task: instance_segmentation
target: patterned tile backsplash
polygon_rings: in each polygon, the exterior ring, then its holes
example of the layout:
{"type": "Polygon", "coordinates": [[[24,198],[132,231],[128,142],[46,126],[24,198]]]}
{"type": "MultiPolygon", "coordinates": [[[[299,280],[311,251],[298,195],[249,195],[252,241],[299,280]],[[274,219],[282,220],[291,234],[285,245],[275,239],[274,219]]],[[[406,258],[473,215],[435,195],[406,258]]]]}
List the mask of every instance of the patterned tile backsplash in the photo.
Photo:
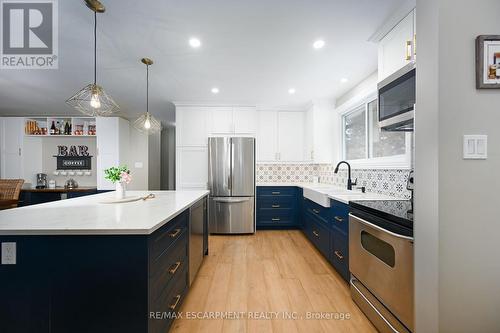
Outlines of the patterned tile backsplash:
{"type": "Polygon", "coordinates": [[[312,182],[314,176],[319,176],[319,165],[313,164],[257,164],[257,173],[256,177],[258,182],[276,183],[283,182],[312,182]]]}
{"type": "MultiPolygon", "coordinates": [[[[341,169],[338,174],[334,174],[335,165],[325,164],[257,164],[257,182],[268,182],[272,183],[287,182],[312,182],[313,176],[318,176],[320,183],[331,184],[341,186],[346,186],[347,182],[347,169],[341,169]]],[[[358,187],[365,186],[367,191],[370,192],[408,199],[411,197],[411,192],[405,189],[409,173],[408,169],[352,169],[352,180],[358,179],[358,187]]]]}

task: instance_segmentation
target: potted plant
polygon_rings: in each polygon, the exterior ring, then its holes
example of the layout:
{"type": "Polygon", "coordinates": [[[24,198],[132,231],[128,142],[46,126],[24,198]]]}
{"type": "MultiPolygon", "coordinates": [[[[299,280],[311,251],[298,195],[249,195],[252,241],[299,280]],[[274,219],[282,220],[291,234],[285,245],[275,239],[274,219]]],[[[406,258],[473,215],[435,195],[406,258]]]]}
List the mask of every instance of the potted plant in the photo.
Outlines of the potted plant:
{"type": "Polygon", "coordinates": [[[105,175],[105,179],[107,179],[114,183],[116,187],[116,193],[115,191],[116,199],[119,200],[124,199],[126,194],[126,184],[129,184],[132,180],[131,176],[130,171],[127,166],[120,166],[116,167],[112,167],[104,170],[105,175]]]}

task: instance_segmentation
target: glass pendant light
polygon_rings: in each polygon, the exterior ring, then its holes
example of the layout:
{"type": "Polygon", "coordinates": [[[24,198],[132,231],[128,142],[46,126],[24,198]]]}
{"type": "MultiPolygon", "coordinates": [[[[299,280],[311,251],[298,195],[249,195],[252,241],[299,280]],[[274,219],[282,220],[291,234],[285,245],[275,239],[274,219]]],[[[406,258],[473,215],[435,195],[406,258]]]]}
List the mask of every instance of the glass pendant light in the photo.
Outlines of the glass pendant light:
{"type": "Polygon", "coordinates": [[[149,66],[153,64],[152,60],[148,58],[144,58],[140,61],[146,65],[146,113],[140,116],[133,124],[136,129],[144,133],[151,134],[157,133],[161,131],[161,123],[156,119],[149,113],[149,66]]]}
{"type": "Polygon", "coordinates": [[[85,0],[86,5],[94,12],[94,82],[87,85],[66,101],[66,103],[82,113],[89,116],[108,116],[120,110],[119,107],[116,103],[104,90],[101,86],[97,85],[97,59],[96,61],[97,53],[97,13],[105,13],[105,6],[97,0],[85,0]]]}

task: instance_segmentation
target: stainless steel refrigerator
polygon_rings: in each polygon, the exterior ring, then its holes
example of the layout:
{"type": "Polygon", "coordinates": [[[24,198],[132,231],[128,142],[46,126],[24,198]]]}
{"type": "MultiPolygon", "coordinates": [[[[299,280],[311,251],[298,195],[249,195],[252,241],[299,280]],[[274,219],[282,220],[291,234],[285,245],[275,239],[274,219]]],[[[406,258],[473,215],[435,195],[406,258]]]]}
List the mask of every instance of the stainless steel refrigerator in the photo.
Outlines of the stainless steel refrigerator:
{"type": "Polygon", "coordinates": [[[255,229],[255,139],[240,137],[211,137],[209,141],[209,188],[210,192],[209,207],[209,227],[210,233],[231,234],[254,233],[255,229]]]}

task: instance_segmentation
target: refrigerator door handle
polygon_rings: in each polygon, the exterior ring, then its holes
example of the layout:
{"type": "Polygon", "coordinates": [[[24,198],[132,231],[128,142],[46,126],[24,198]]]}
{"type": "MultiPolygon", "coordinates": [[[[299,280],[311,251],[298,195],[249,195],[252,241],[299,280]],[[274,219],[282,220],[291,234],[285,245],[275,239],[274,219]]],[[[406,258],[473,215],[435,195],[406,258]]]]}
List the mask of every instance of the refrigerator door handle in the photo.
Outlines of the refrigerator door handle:
{"type": "Polygon", "coordinates": [[[228,203],[237,203],[246,202],[252,199],[250,198],[213,198],[214,203],[215,202],[228,203]]]}
{"type": "Polygon", "coordinates": [[[233,152],[233,146],[232,139],[229,139],[229,144],[228,142],[229,147],[229,151],[230,157],[228,162],[229,164],[228,183],[228,189],[232,196],[232,186],[233,178],[232,180],[234,163],[233,152]]]}

